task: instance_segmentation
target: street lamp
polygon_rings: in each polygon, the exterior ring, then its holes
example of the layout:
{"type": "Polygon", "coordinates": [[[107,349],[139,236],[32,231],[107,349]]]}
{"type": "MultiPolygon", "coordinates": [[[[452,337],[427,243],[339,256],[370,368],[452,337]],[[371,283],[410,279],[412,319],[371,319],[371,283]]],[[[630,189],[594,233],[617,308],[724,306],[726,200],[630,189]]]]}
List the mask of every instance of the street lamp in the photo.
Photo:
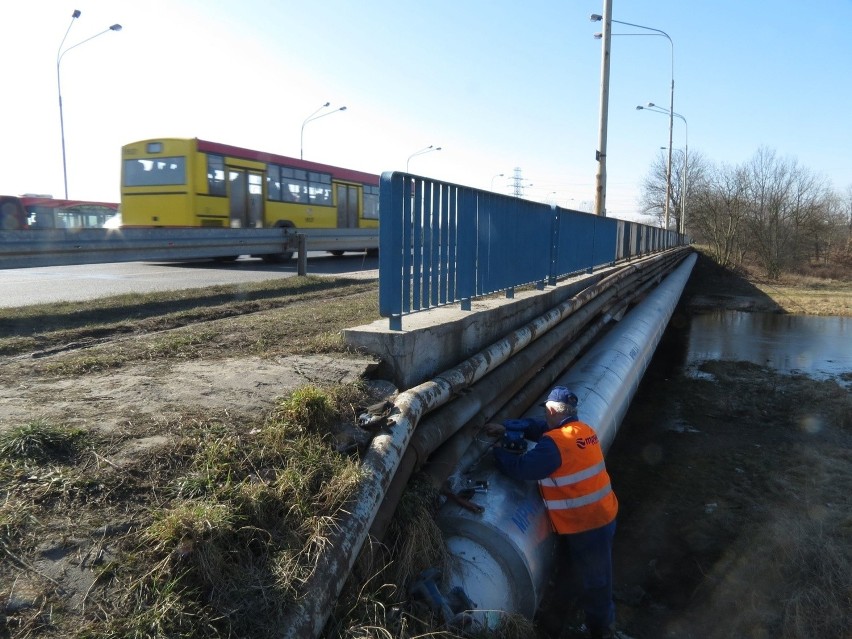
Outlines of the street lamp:
{"type": "Polygon", "coordinates": [[[63,56],[69,51],[93,39],[110,31],[120,31],[123,27],[119,24],[113,24],[108,28],[82,41],[63,50],[63,46],[74,21],[81,16],[81,10],[75,10],[72,14],[71,21],[61,42],[57,54],[56,66],[57,72],[57,83],[59,107],[61,138],[63,168],[64,190],[66,201],[68,197],[67,165],[64,132],[63,104],[61,90],[61,85],[60,64],[63,56]]]}
{"type": "MultiPolygon", "coordinates": [[[[685,117],[680,114],[658,106],[651,101],[644,106],[640,105],[635,108],[638,110],[645,110],[670,116],[679,118],[684,122],[685,128],[685,144],[683,170],[683,182],[681,202],[681,217],[678,231],[682,234],[685,232],[685,208],[687,189],[688,161],[688,123],[685,117]]],[[[671,157],[671,146],[669,152],[671,157]]]]}
{"type": "Polygon", "coordinates": [[[492,192],[494,189],[494,180],[499,177],[504,177],[505,173],[500,173],[495,175],[494,175],[491,180],[491,184],[490,189],[492,192]]]}
{"type": "Polygon", "coordinates": [[[406,172],[410,172],[409,171],[410,160],[415,157],[421,155],[434,151],[441,151],[443,147],[434,147],[434,145],[430,145],[417,151],[408,157],[406,168],[406,172]]]}
{"type": "Polygon", "coordinates": [[[596,186],[594,214],[600,216],[606,216],[605,202],[606,196],[606,172],[608,109],[611,32],[611,20],[612,0],[604,0],[603,16],[593,14],[589,17],[591,21],[603,21],[600,101],[599,132],[598,147],[596,151],[596,159],[598,163],[598,168],[596,174],[596,186]]]}
{"type": "Polygon", "coordinates": [[[304,159],[303,154],[303,142],[305,125],[309,122],[332,114],[338,112],[346,111],[348,107],[343,106],[331,111],[318,115],[317,114],[324,109],[330,106],[330,102],[326,102],[303,121],[301,126],[300,141],[300,159],[304,159]]]}
{"type": "MultiPolygon", "coordinates": [[[[606,110],[604,106],[604,95],[608,103],[608,82],[609,49],[611,35],[645,35],[643,34],[611,34],[611,22],[655,32],[647,35],[657,35],[665,37],[670,42],[671,52],[671,70],[670,113],[673,113],[674,79],[674,50],[672,38],[663,30],[632,23],[615,20],[609,18],[611,11],[611,0],[605,0],[604,16],[593,14],[589,17],[591,21],[604,21],[604,30],[602,34],[595,34],[595,38],[603,38],[604,55],[606,62],[606,73],[604,79],[607,85],[601,89],[601,126],[603,145],[599,153],[605,159],[606,127],[606,110]]],[[[667,167],[667,189],[665,205],[666,230],[669,225],[669,204],[671,193],[671,174],[673,123],[673,115],[670,115],[669,128],[669,147],[667,167]]],[[[603,173],[604,187],[599,186],[605,193],[605,173],[603,173]]],[[[596,210],[597,215],[605,213],[596,210]]]]}

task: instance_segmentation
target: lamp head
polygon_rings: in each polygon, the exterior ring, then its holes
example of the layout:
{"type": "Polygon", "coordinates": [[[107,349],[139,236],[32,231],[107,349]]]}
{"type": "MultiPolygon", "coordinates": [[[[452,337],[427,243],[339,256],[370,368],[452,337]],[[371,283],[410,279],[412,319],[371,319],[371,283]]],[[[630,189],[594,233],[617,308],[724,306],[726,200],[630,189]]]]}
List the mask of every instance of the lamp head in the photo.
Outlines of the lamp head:
{"type": "Polygon", "coordinates": [[[325,108],[330,106],[330,102],[326,102],[325,104],[324,102],[323,108],[325,108]]]}
{"type": "Polygon", "coordinates": [[[647,105],[649,107],[654,107],[656,106],[655,103],[651,102],[648,102],[647,105]]]}
{"type": "Polygon", "coordinates": [[[345,106],[343,106],[339,108],[339,111],[346,111],[347,109],[347,107],[345,106]]]}
{"type": "Polygon", "coordinates": [[[602,16],[598,14],[591,14],[590,17],[590,21],[595,22],[600,21],[602,20],[602,16]]]}
{"type": "Polygon", "coordinates": [[[642,110],[645,108],[641,105],[637,105],[639,106],[636,106],[636,110],[642,110]]]}
{"type": "Polygon", "coordinates": [[[116,23],[110,26],[109,29],[117,32],[122,30],[122,26],[121,25],[116,23]]]}
{"type": "Polygon", "coordinates": [[[598,39],[598,40],[602,39],[603,35],[603,34],[599,32],[594,34],[594,39],[598,39]]]}
{"type": "Polygon", "coordinates": [[[80,10],[74,10],[72,14],[72,19],[80,18],[81,12],[80,10]]]}

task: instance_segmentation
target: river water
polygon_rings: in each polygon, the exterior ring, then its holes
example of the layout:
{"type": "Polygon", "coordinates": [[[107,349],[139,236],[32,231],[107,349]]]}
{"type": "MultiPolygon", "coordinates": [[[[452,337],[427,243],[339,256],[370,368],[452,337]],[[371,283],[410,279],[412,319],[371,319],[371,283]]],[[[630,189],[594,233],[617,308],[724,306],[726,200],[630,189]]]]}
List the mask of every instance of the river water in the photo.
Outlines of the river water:
{"type": "Polygon", "coordinates": [[[774,369],[784,374],[804,374],[817,379],[832,379],[852,390],[852,317],[827,317],[717,310],[695,314],[675,312],[647,370],[642,383],[646,391],[662,388],[669,378],[682,374],[701,378],[700,363],[710,360],[731,361],[746,361],[774,369]]]}
{"type": "Polygon", "coordinates": [[[852,374],[852,317],[823,317],[719,310],[692,316],[687,329],[683,364],[687,372],[705,360],[746,361],[772,368],[783,373],[800,373],[819,379],[836,378],[845,374],[852,374]]]}

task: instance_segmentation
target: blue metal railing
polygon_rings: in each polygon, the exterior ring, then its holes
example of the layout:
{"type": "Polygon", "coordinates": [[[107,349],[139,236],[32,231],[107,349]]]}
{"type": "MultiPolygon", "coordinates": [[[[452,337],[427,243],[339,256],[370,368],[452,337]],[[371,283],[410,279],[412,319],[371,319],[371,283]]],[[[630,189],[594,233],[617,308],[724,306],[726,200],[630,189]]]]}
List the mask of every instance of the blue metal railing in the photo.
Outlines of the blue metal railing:
{"type": "Polygon", "coordinates": [[[503,291],[511,298],[515,287],[555,285],[558,278],[612,264],[620,260],[666,249],[684,241],[676,232],[553,206],[398,172],[382,174],[380,190],[379,267],[379,308],[381,316],[389,318],[390,330],[401,330],[401,317],[406,314],[455,303],[463,310],[470,310],[473,298],[503,291]]]}

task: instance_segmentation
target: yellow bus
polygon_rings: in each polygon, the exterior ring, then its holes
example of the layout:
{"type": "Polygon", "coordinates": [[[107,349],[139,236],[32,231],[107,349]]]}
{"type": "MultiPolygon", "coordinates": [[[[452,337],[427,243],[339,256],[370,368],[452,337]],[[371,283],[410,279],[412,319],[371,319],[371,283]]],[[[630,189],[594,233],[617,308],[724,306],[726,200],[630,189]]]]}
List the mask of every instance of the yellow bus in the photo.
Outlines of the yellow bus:
{"type": "Polygon", "coordinates": [[[122,146],[121,197],[122,227],[231,227],[254,228],[266,227],[325,228],[377,228],[379,215],[379,176],[361,172],[198,139],[163,138],[135,142],[122,146]]]}

